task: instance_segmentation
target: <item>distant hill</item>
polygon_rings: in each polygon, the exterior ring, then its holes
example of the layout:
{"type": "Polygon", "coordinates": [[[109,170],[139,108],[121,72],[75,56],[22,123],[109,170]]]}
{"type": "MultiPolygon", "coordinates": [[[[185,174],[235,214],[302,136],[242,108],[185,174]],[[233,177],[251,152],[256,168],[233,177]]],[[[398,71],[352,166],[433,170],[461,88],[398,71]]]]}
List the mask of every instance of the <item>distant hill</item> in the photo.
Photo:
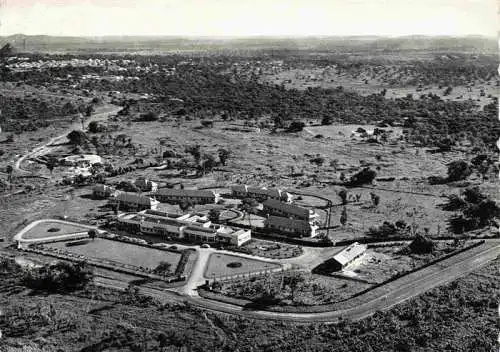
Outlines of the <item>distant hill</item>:
{"type": "Polygon", "coordinates": [[[23,48],[26,44],[26,51],[55,52],[80,52],[84,51],[107,52],[136,52],[140,51],[151,52],[192,51],[233,50],[266,50],[270,49],[287,50],[304,50],[342,52],[357,51],[417,51],[421,50],[434,51],[497,52],[497,42],[495,38],[477,36],[455,37],[439,37],[417,36],[396,37],[392,38],[371,36],[331,37],[247,37],[171,37],[165,36],[161,37],[127,36],[86,37],[29,36],[19,34],[6,37],[0,37],[0,45],[10,43],[18,48],[23,48]]]}

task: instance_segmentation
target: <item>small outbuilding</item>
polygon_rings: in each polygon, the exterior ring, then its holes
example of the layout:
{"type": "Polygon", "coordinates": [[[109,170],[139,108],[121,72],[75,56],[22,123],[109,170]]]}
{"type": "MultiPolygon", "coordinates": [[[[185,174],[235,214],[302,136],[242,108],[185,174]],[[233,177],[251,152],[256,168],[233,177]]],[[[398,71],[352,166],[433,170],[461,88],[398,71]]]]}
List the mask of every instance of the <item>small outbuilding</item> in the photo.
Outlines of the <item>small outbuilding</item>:
{"type": "Polygon", "coordinates": [[[366,252],[367,246],[363,244],[359,244],[358,242],[355,242],[350,245],[338,253],[315,268],[312,272],[318,273],[322,273],[324,274],[342,270],[351,263],[355,260],[360,257],[366,252]]]}

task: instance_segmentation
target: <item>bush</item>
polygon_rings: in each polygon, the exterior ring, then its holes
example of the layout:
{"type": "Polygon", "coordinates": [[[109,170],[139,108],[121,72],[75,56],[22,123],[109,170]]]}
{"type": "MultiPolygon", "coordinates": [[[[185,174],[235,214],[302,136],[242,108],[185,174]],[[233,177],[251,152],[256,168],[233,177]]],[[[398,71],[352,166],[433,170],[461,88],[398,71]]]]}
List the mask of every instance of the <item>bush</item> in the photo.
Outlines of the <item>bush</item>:
{"type": "Polygon", "coordinates": [[[154,112],[148,112],[146,113],[145,113],[140,116],[140,120],[142,121],[149,122],[153,121],[157,121],[159,118],[158,114],[154,112]]]}
{"type": "Polygon", "coordinates": [[[300,121],[293,121],[289,126],[287,130],[287,132],[298,132],[302,131],[305,126],[305,123],[300,121]]]}
{"type": "Polygon", "coordinates": [[[321,121],[321,125],[332,125],[333,123],[333,118],[330,116],[325,116],[321,121]]]}
{"type": "Polygon", "coordinates": [[[384,221],[382,225],[377,228],[378,227],[370,227],[367,233],[369,236],[378,237],[386,237],[393,236],[397,234],[398,234],[398,228],[393,224],[389,222],[385,221],[384,221]]]}
{"type": "Polygon", "coordinates": [[[230,262],[232,263],[228,263],[227,266],[227,267],[232,268],[238,268],[242,266],[242,263],[240,262],[230,262]]]}
{"type": "Polygon", "coordinates": [[[412,253],[419,254],[426,254],[431,253],[434,251],[435,247],[435,243],[430,239],[420,234],[417,234],[415,239],[411,242],[409,246],[408,246],[412,253]]]}

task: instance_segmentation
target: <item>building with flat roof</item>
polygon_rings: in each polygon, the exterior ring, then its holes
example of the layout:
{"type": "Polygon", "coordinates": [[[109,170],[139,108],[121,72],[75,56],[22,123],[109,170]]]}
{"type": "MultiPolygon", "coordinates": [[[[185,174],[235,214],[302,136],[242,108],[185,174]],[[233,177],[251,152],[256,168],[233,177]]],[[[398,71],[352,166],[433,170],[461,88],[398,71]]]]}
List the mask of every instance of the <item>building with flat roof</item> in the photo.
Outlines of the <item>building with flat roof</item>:
{"type": "Polygon", "coordinates": [[[233,196],[239,198],[254,198],[261,202],[269,199],[273,199],[281,201],[287,202],[291,201],[292,197],[290,193],[282,191],[278,189],[274,188],[268,189],[264,187],[252,187],[245,185],[236,185],[231,188],[233,196]]]}
{"type": "Polygon", "coordinates": [[[283,202],[273,199],[268,199],[262,203],[264,213],[277,216],[300,220],[312,223],[317,219],[318,215],[312,210],[299,206],[283,202]]]}
{"type": "Polygon", "coordinates": [[[251,231],[249,230],[215,224],[208,220],[206,215],[197,213],[185,214],[183,215],[161,212],[153,210],[146,210],[141,212],[132,214],[122,214],[118,216],[118,223],[135,231],[139,231],[147,234],[188,240],[192,242],[203,243],[220,243],[240,246],[251,239],[251,231]]]}
{"type": "Polygon", "coordinates": [[[189,201],[195,204],[211,204],[216,203],[219,198],[219,195],[212,191],[207,190],[183,189],[176,189],[162,188],[155,193],[155,197],[161,202],[165,203],[178,204],[185,201],[189,201]]]}
{"type": "Polygon", "coordinates": [[[315,225],[307,221],[295,219],[291,219],[286,217],[275,216],[271,215],[264,222],[264,226],[267,230],[271,230],[279,232],[292,237],[315,237],[317,234],[318,226],[315,225]]]}

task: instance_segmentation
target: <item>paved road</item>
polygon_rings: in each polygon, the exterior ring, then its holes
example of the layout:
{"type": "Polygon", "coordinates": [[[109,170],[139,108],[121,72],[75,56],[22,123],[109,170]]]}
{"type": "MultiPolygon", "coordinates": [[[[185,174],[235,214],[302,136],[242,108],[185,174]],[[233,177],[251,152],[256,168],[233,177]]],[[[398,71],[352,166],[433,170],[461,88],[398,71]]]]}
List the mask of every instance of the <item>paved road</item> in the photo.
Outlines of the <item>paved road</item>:
{"type": "MultiPolygon", "coordinates": [[[[274,312],[270,311],[246,310],[241,306],[205,299],[195,294],[186,294],[181,291],[163,291],[151,288],[141,288],[142,293],[153,296],[161,301],[170,301],[189,302],[195,306],[217,312],[227,313],[255,319],[302,322],[337,322],[341,319],[358,320],[372,315],[378,311],[386,310],[396,305],[436,287],[452,281],[489,263],[500,255],[500,245],[498,241],[489,241],[484,244],[438,263],[429,267],[408,275],[354,298],[336,305],[334,310],[323,312],[297,313],[274,312]]],[[[194,280],[188,286],[190,291],[194,290],[194,280]]],[[[116,283],[113,287],[118,288],[116,283]]]]}
{"type": "MultiPolygon", "coordinates": [[[[369,316],[378,311],[388,309],[395,305],[473,271],[489,263],[500,255],[500,240],[491,240],[425,268],[412,273],[353,298],[343,302],[329,306],[331,310],[322,312],[292,313],[244,310],[243,307],[205,299],[197,295],[196,288],[205,282],[204,273],[210,254],[216,252],[226,252],[208,248],[198,248],[198,257],[191,274],[185,285],[179,288],[168,289],[164,290],[147,287],[140,287],[142,293],[153,296],[161,301],[186,301],[196,306],[215,311],[239,315],[250,318],[270,320],[280,320],[300,322],[337,322],[339,318],[355,320],[369,316]]],[[[121,289],[125,288],[129,284],[97,277],[96,284],[121,289]]],[[[29,225],[18,233],[14,239],[22,239],[23,233],[44,220],[40,220],[29,225]]],[[[305,257],[307,263],[315,255],[311,253],[305,257]]],[[[227,253],[233,255],[240,255],[231,252],[227,253]]],[[[275,260],[267,259],[267,261],[275,262],[275,260]]],[[[247,257],[256,257],[245,255],[241,255],[247,257]]]]}

